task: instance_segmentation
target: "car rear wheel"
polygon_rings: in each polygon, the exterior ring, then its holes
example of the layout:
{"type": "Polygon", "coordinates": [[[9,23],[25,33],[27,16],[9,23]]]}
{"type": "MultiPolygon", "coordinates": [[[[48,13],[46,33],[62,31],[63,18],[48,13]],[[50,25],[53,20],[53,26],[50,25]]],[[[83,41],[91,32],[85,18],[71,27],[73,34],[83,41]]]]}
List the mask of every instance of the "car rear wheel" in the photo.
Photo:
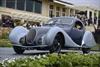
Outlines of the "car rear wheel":
{"type": "Polygon", "coordinates": [[[18,46],[13,46],[14,51],[18,54],[24,54],[22,53],[26,50],[22,49],[22,47],[18,46]]]}
{"type": "Polygon", "coordinates": [[[84,54],[88,54],[90,52],[90,48],[82,48],[83,55],[84,54]]]}
{"type": "Polygon", "coordinates": [[[64,37],[62,33],[58,33],[55,37],[53,43],[50,48],[50,53],[51,53],[55,52],[60,53],[61,49],[64,45],[64,37]]]}

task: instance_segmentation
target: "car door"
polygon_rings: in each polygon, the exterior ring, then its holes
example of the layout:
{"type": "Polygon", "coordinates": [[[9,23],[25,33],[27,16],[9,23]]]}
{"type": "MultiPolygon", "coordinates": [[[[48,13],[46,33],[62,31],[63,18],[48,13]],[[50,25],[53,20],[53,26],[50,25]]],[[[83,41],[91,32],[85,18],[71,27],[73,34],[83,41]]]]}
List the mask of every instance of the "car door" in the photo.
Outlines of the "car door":
{"type": "Polygon", "coordinates": [[[79,45],[81,45],[82,40],[85,30],[84,26],[81,21],[77,21],[79,20],[75,21],[75,22],[71,30],[69,35],[72,39],[73,41],[79,45]]]}

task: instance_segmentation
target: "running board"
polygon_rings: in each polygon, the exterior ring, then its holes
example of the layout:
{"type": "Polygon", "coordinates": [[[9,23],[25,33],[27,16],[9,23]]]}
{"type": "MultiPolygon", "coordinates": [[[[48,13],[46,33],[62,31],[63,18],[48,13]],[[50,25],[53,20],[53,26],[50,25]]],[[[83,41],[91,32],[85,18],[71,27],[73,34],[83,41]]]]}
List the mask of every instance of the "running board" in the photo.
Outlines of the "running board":
{"type": "Polygon", "coordinates": [[[33,46],[24,46],[16,44],[15,44],[12,46],[21,47],[23,49],[28,50],[32,50],[36,49],[40,50],[45,49],[43,50],[47,49],[48,51],[49,47],[50,46],[45,45],[41,45],[33,46]]]}

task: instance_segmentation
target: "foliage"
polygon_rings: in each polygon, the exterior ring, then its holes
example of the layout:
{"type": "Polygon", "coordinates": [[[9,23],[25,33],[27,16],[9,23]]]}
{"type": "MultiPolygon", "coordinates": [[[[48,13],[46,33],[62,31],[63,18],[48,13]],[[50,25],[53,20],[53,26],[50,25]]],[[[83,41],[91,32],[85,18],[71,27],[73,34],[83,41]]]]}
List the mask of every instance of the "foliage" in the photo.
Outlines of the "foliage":
{"type": "Polygon", "coordinates": [[[7,39],[0,39],[0,47],[12,47],[12,46],[11,42],[7,39]]]}
{"type": "Polygon", "coordinates": [[[2,36],[0,36],[0,39],[8,39],[8,33],[2,33],[2,36]]]}
{"type": "Polygon", "coordinates": [[[1,28],[0,31],[0,39],[8,39],[9,31],[10,33],[10,28],[8,28],[4,27],[6,28],[1,28]]]}
{"type": "Polygon", "coordinates": [[[11,43],[8,38],[10,30],[12,30],[8,27],[0,27],[0,47],[11,47],[12,46],[11,43]]]}
{"type": "Polygon", "coordinates": [[[2,63],[0,63],[0,67],[3,67],[2,63]]]}
{"type": "Polygon", "coordinates": [[[7,60],[2,63],[3,66],[8,67],[100,67],[100,54],[91,54],[85,55],[77,53],[73,53],[61,54],[59,55],[55,53],[54,54],[42,55],[30,57],[13,59],[7,60]]]}

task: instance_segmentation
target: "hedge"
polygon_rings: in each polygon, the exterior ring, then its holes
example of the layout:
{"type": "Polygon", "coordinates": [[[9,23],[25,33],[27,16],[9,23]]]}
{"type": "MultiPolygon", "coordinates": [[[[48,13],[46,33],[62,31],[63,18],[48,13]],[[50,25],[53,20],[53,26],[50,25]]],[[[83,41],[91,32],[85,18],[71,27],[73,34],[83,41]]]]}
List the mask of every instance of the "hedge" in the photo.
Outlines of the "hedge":
{"type": "Polygon", "coordinates": [[[8,38],[9,34],[9,33],[11,29],[8,27],[0,27],[0,47],[11,47],[12,45],[10,41],[9,40],[9,36],[8,38]]]}
{"type": "Polygon", "coordinates": [[[12,45],[10,41],[8,40],[10,39],[0,39],[0,47],[12,47],[12,45]]]}
{"type": "Polygon", "coordinates": [[[0,39],[8,39],[8,36],[11,29],[8,27],[0,27],[0,39]]]}
{"type": "Polygon", "coordinates": [[[73,53],[61,54],[59,55],[55,53],[54,54],[42,55],[30,57],[21,58],[13,59],[6,60],[0,64],[1,66],[0,67],[100,67],[100,54],[91,54],[85,55],[77,53],[73,53]]]}

